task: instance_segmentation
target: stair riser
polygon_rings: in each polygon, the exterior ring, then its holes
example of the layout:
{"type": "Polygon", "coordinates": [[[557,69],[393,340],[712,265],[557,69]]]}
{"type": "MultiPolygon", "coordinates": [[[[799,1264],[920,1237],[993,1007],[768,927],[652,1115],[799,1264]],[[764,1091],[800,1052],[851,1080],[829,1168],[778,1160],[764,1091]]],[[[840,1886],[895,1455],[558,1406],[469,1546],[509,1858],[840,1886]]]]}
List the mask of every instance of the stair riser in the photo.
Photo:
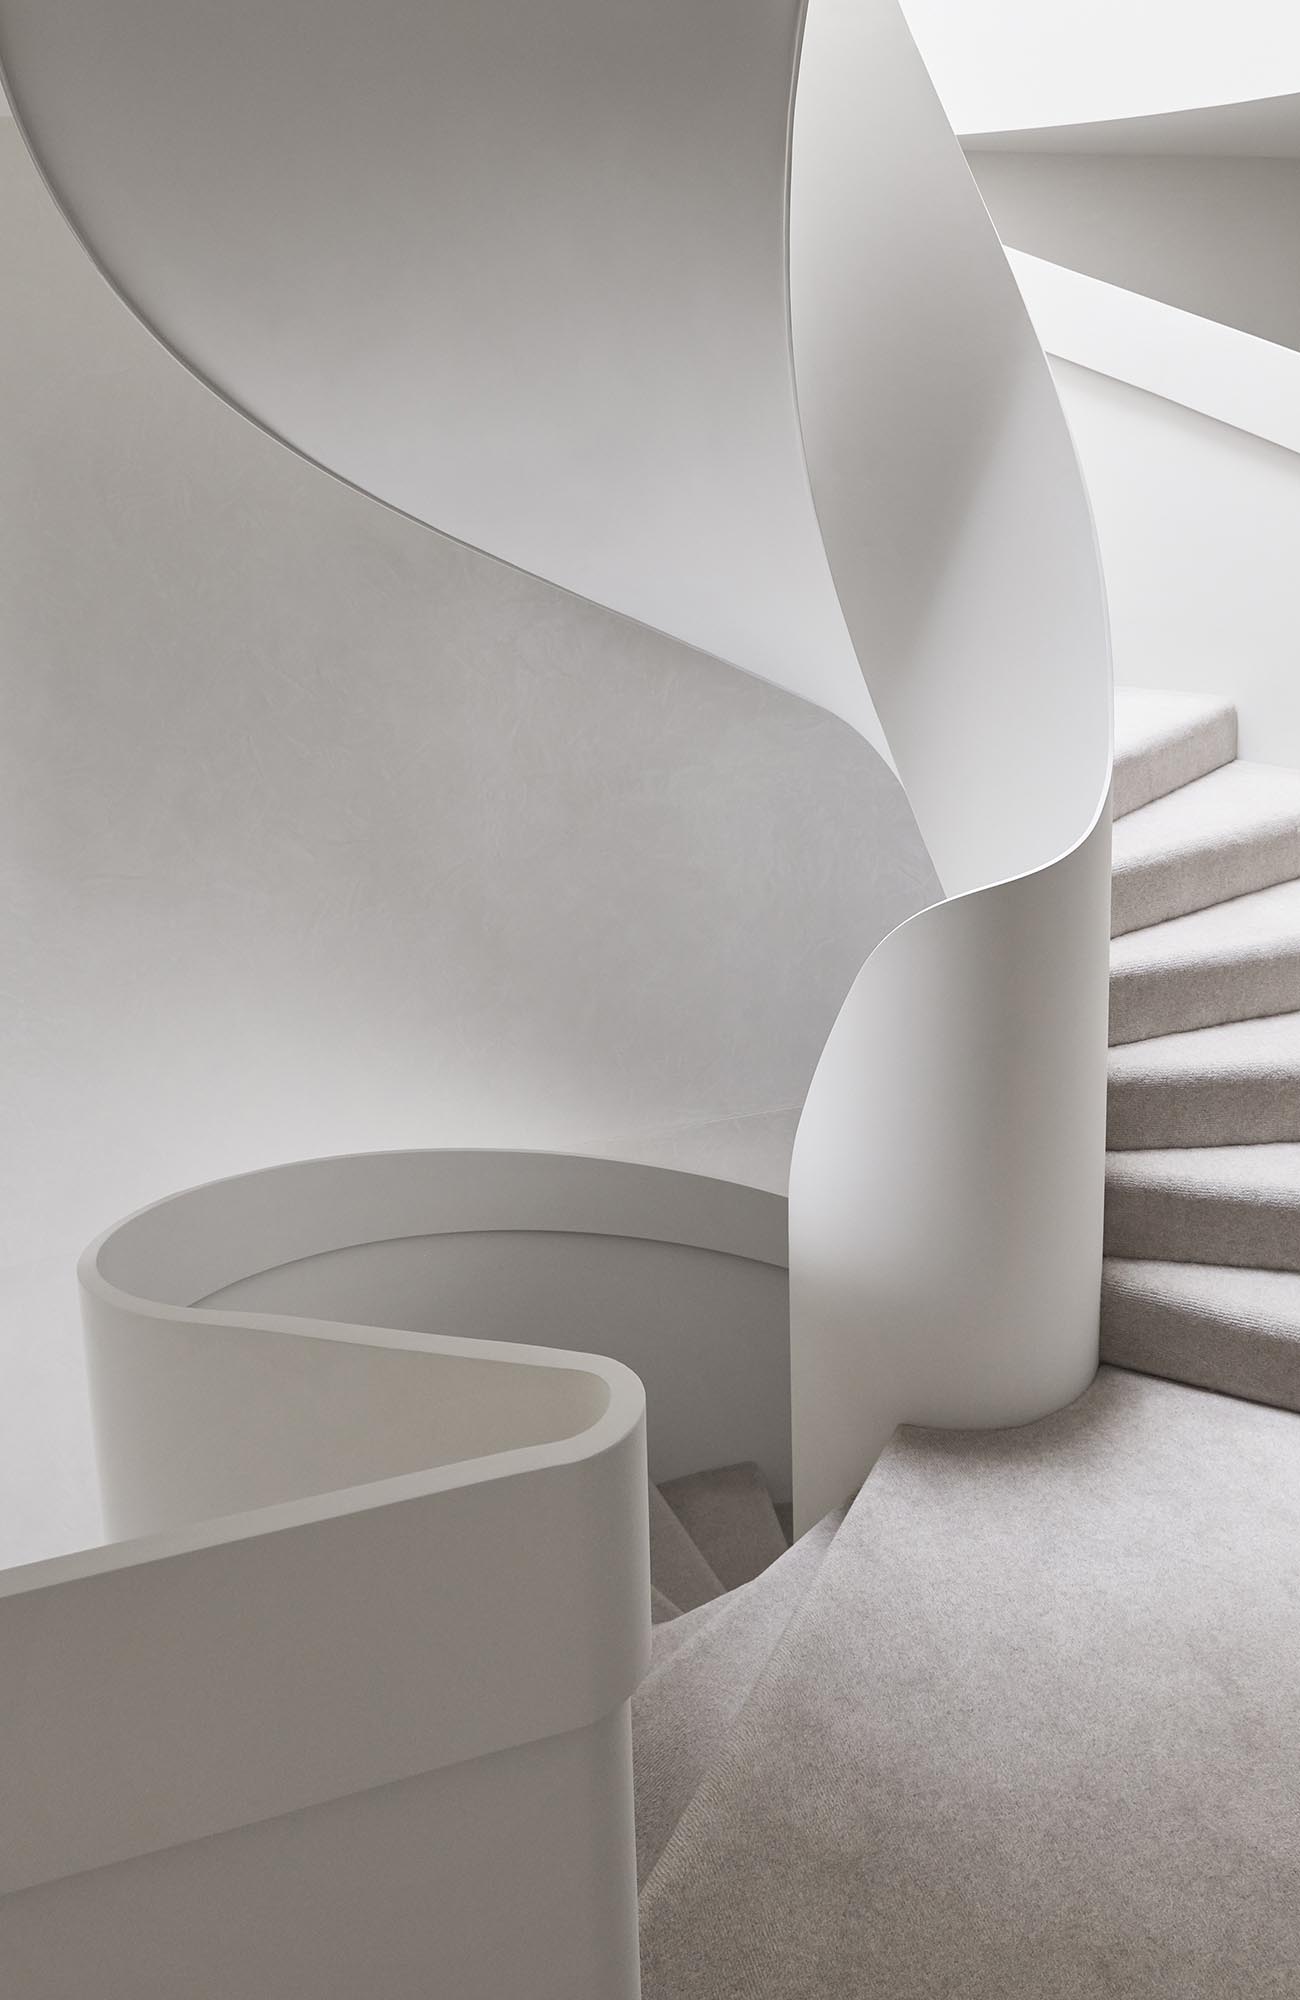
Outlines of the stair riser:
{"type": "Polygon", "coordinates": [[[1108,1095],[1107,1146],[1113,1150],[1300,1142],[1300,1075],[1281,1079],[1276,1075],[1228,1075],[1205,1079],[1112,1082],[1108,1095]]]}
{"type": "Polygon", "coordinates": [[[1300,1271],[1300,1204],[1294,1195],[1267,1200],[1226,1193],[1198,1195],[1179,1189],[1113,1186],[1107,1188],[1104,1244],[1106,1256],[1279,1270],[1300,1271]]]}
{"type": "Polygon", "coordinates": [[[1119,818],[1232,761],[1237,754],[1237,726],[1235,710],[1228,708],[1200,722],[1175,739],[1130,756],[1117,752],[1114,771],[1113,812],[1119,818]]]}
{"type": "Polygon", "coordinates": [[[1103,1362],[1288,1409],[1300,1410],[1300,1324],[1292,1335],[1274,1327],[1230,1321],[1185,1309],[1147,1293],[1121,1287],[1122,1264],[1117,1273],[1108,1267],[1102,1282],[1101,1353],[1103,1362]]]}
{"type": "Polygon", "coordinates": [[[1111,935],[1118,936],[1300,876],[1300,826],[1288,822],[1262,828],[1254,838],[1116,867],[1112,885],[1111,935]]]}
{"type": "Polygon", "coordinates": [[[1146,970],[1127,975],[1113,971],[1110,990],[1110,1041],[1113,1046],[1233,1021],[1300,1010],[1300,941],[1300,937],[1273,950],[1236,961],[1182,965],[1158,971],[1146,970]]]}

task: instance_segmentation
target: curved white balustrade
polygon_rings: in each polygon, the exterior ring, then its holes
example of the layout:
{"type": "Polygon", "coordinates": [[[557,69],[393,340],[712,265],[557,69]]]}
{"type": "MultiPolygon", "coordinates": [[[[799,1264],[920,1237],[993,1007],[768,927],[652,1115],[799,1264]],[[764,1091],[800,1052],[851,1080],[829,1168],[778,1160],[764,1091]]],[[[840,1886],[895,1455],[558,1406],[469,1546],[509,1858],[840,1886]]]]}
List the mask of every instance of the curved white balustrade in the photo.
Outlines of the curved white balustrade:
{"type": "MultiPolygon", "coordinates": [[[[1050,378],[1004,258],[893,0],[695,6],[585,0],[431,8],[387,0],[365,12],[312,0],[248,0],[178,15],[168,0],[0,1],[0,59],[17,116],[58,200],[114,285],[171,348],[234,404],[316,462],[406,512],[774,679],[878,736],[877,714],[950,898],[890,936],[860,974],[825,1050],[796,1143],[791,1196],[791,1358],[797,1511],[805,1519],[842,1497],[898,1420],[999,1423],[1038,1416],[1082,1389],[1096,1362],[1104,1098],[1109,692],[1104,611],[1086,503],[1050,378]]],[[[144,1521],[158,1492],[170,1509],[321,1507],[343,1542],[363,1520],[387,1574],[392,1508],[357,1506],[355,1487],[306,1503],[332,1464],[373,1477],[367,1426],[322,1436],[308,1378],[387,1371],[374,1450],[400,1440],[403,1466],[461,1448],[404,1396],[407,1340],[242,1317],[189,1270],[161,1318],[92,1301],[89,1324],[107,1479],[125,1520],[144,1521]],[[256,1415],[219,1385],[236,1361],[289,1384],[256,1415]],[[223,1411],[224,1449],[198,1449],[204,1409],[223,1411]],[[281,1426],[292,1465],[273,1465],[281,1426]]],[[[568,1995],[630,1995],[626,1853],[588,1840],[559,1922],[624,1936],[603,1972],[566,1968],[568,1995]]],[[[213,1547],[268,1549],[284,1597],[259,1599],[235,1652],[276,1658],[299,1613],[287,1540],[213,1527],[213,1547]]],[[[594,1577],[636,1538],[628,1519],[548,1464],[594,1577]]],[[[527,1917],[509,1944],[481,1920],[483,1961],[454,1990],[541,1994],[527,1917]]],[[[532,1497],[477,1461],[405,1476],[526,1514],[532,1497]]],[[[150,1256],[221,1250],[242,1231],[218,1203],[187,1236],[175,1209],[150,1256]]],[[[505,1375],[488,1373],[468,1400],[501,1443],[517,1443],[505,1375]]],[[[604,1827],[619,1821],[629,1776],[611,1736],[594,1786],[604,1827]]],[[[573,1357],[524,1355],[519,1368],[574,1370],[573,1357]]],[[[338,1569],[338,1604],[364,1589],[361,1570],[338,1569]]],[[[506,1678],[533,1675],[531,1648],[521,1643],[506,1678]]],[[[553,1556],[561,1604],[581,1585],[553,1556]]],[[[383,1200],[406,1201],[402,1169],[383,1200]]]]}
{"type": "Polygon", "coordinates": [[[754,1324],[755,1288],[700,1287],[710,1263],[783,1281],[785,1203],[773,1195],[660,1169],[551,1155],[449,1153],[349,1156],[277,1167],[175,1195],[110,1230],[84,1257],[80,1271],[109,1547],[15,1570],[0,1586],[6,1667],[25,1693],[0,1716],[7,1807],[0,1817],[0,1967],[31,1996],[191,1989],[195,1963],[212,1964],[222,1998],[409,1992],[408,1968],[434,1969],[459,1996],[552,1995],[635,1993],[635,1916],[627,1703],[646,1662],[649,1592],[642,1385],[621,1361],[525,1343],[527,1328],[595,1334],[609,1270],[643,1280],[648,1252],[668,1325],[655,1353],[635,1315],[599,1329],[652,1379],[667,1366],[684,1379],[682,1407],[661,1395],[659,1472],[756,1455],[788,1479],[787,1353],[754,1324]],[[455,1252],[479,1237],[491,1259],[481,1301],[513,1343],[454,1337],[455,1252]],[[261,1908],[257,1881],[267,1867],[297,1875],[305,1852],[321,1870],[308,1912],[295,1888],[261,1908]],[[537,1246],[560,1239],[572,1246],[548,1298],[537,1246]],[[719,1386],[701,1413],[699,1384],[719,1386]]]}

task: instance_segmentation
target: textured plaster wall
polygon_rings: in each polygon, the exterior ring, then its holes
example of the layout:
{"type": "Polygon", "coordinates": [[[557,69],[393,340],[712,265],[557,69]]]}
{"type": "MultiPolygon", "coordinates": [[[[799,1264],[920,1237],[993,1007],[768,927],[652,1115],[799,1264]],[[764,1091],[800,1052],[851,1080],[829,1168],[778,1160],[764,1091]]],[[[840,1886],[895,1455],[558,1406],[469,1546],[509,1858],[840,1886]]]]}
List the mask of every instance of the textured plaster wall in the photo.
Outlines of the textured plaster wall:
{"type": "Polygon", "coordinates": [[[155,347],[97,277],[41,191],[11,122],[0,121],[0,1156],[0,1562],[38,1555],[95,1535],[95,1510],[76,1318],[74,1257],[114,1217],[185,1183],[283,1158],[364,1147],[488,1144],[604,1150],[779,1184],[798,1104],[845,990],[878,937],[938,892],[905,798],[879,758],[846,727],[733,671],[437,537],[332,482],[244,424],[155,347]]]}

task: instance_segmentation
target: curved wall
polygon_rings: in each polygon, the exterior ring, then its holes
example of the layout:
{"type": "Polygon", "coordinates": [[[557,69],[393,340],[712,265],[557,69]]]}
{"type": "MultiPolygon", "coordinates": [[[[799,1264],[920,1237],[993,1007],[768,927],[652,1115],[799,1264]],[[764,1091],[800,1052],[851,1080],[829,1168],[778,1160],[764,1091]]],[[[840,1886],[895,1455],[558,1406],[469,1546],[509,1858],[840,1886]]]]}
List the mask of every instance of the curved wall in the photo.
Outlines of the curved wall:
{"type": "Polygon", "coordinates": [[[1080,1393],[1096,1367],[1104,1125],[1109,854],[1110,677],[1105,605],[1087,500],[1051,376],[999,244],[902,18],[892,5],[820,0],[807,19],[794,112],[790,230],[793,353],[810,477],[837,587],[899,769],[950,899],[902,925],[867,961],[832,1031],[805,1103],[791,1168],[791,1336],[796,1522],[811,1523],[865,1473],[898,1421],[978,1424],[1029,1420],[1080,1393]],[[861,190],[907,186],[907,211],[861,190]]]}
{"type": "Polygon", "coordinates": [[[92,1541],[99,1532],[72,1271],[80,1249],[112,1214],[213,1174],[324,1151],[424,1144],[584,1147],[784,1187],[794,1123],[825,1035],[865,953],[893,924],[938,894],[935,877],[898,782],[859,735],[803,702],[435,535],[327,479],[241,420],[167,357],[99,280],[43,191],[11,121],[0,135],[0,892],[5,909],[0,1260],[0,1560],[22,1560],[92,1541]]]}

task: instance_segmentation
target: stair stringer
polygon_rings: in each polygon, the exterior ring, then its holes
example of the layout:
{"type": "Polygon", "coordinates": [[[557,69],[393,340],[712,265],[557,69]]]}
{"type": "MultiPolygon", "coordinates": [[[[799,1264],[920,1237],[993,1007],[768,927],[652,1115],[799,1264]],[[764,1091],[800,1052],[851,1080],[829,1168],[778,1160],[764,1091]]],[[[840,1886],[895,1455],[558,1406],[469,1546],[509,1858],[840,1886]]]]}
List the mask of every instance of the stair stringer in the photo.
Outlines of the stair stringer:
{"type": "Polygon", "coordinates": [[[1093,1376],[1098,1350],[1108,973],[1110,681],[1105,601],[1087,497],[1051,377],[991,224],[900,14],[890,5],[811,0],[793,112],[789,251],[793,363],[808,470],[831,570],[878,716],[949,899],[913,917],[879,944],[854,984],[819,1061],[796,1136],[790,1183],[791,1327],[796,1527],[812,1524],[861,1480],[899,1421],[972,1426],[1030,1421],[1073,1399],[1093,1376]],[[906,188],[906,211],[861,201],[861,188],[906,188]]]}

